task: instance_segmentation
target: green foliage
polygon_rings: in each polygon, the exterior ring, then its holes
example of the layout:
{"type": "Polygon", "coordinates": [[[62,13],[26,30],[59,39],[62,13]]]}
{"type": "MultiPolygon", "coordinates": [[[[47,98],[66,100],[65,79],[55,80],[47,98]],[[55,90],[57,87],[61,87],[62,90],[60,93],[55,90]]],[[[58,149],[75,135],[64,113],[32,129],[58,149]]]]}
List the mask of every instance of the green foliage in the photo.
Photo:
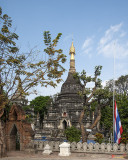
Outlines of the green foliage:
{"type": "Polygon", "coordinates": [[[28,106],[23,106],[23,110],[26,111],[30,109],[30,105],[26,105],[28,106]]]}
{"type": "Polygon", "coordinates": [[[96,66],[95,69],[95,73],[94,71],[95,75],[96,76],[100,76],[102,68],[102,66],[98,65],[100,66],[96,66]]]}
{"type": "Polygon", "coordinates": [[[108,105],[108,106],[105,107],[101,109],[101,118],[100,122],[101,126],[105,131],[110,133],[112,131],[113,121],[113,107],[108,105]]]}
{"type": "Polygon", "coordinates": [[[116,93],[121,95],[125,95],[128,96],[128,75],[122,76],[124,75],[120,76],[116,82],[115,81],[116,89],[116,93]]]}
{"type": "Polygon", "coordinates": [[[128,115],[128,75],[124,75],[126,76],[120,76],[116,82],[115,81],[116,89],[116,95],[115,97],[118,109],[119,114],[120,116],[121,122],[123,129],[123,133],[127,133],[128,131],[128,117],[127,119],[128,115]]]}
{"type": "Polygon", "coordinates": [[[5,123],[8,119],[9,117],[9,112],[12,105],[10,104],[6,104],[4,110],[3,114],[1,118],[5,123]]]}
{"type": "Polygon", "coordinates": [[[68,127],[65,131],[65,134],[67,138],[68,141],[73,142],[79,142],[81,137],[81,133],[80,130],[79,130],[73,126],[69,128],[68,127]]]}
{"type": "Polygon", "coordinates": [[[123,133],[121,136],[121,143],[128,144],[128,133],[123,133]]]}
{"type": "Polygon", "coordinates": [[[38,114],[39,113],[41,121],[43,120],[44,116],[44,115],[47,111],[47,108],[49,104],[50,106],[51,98],[48,96],[39,96],[37,97],[33,100],[30,102],[30,107],[33,108],[34,108],[35,115],[36,114],[38,114]]]}
{"type": "Polygon", "coordinates": [[[33,116],[31,113],[32,109],[30,106],[31,105],[25,105],[27,106],[23,106],[23,110],[24,110],[26,114],[25,117],[27,122],[32,122],[34,117],[33,116]]]}
{"type": "MultiPolygon", "coordinates": [[[[123,132],[124,134],[128,132],[128,117],[127,119],[128,115],[128,97],[127,93],[128,89],[128,75],[124,75],[126,76],[121,76],[116,80],[115,85],[115,99],[117,104],[118,110],[120,116],[121,122],[123,128],[123,132]]],[[[112,129],[113,125],[113,102],[111,98],[109,105],[108,105],[104,108],[102,108],[102,114],[101,119],[100,123],[101,121],[101,127],[102,125],[104,129],[110,133],[112,129]]],[[[107,95],[112,97],[113,87],[113,80],[109,80],[105,89],[107,89],[109,91],[107,95]]],[[[107,96],[106,97],[107,99],[107,96]]]]}
{"type": "MultiPolygon", "coordinates": [[[[115,97],[117,105],[119,114],[120,115],[121,123],[123,128],[123,132],[126,133],[127,133],[128,129],[128,124],[127,126],[128,122],[128,97],[125,95],[117,95],[117,93],[115,97]]],[[[101,118],[100,122],[101,126],[102,127],[106,130],[105,131],[110,133],[112,132],[113,122],[113,107],[112,100],[111,100],[109,105],[108,105],[105,107],[101,109],[101,118]]]]}
{"type": "Polygon", "coordinates": [[[26,114],[25,119],[26,121],[30,123],[33,122],[33,116],[30,114],[26,114]]]}
{"type": "Polygon", "coordinates": [[[80,125],[82,136],[82,140],[83,142],[87,141],[87,137],[88,133],[85,130],[85,129],[84,125],[83,120],[86,113],[86,117],[90,111],[90,105],[91,107],[91,111],[94,111],[97,107],[98,115],[95,122],[88,128],[94,128],[100,119],[100,116],[102,104],[100,103],[104,102],[101,100],[103,96],[103,93],[101,91],[102,86],[101,85],[101,81],[98,77],[100,76],[102,68],[102,66],[96,66],[95,68],[94,75],[93,77],[89,76],[88,77],[84,69],[81,73],[78,73],[74,74],[74,78],[78,79],[81,83],[83,86],[83,88],[80,92],[79,90],[79,94],[82,98],[83,96],[84,104],[83,111],[81,112],[80,119],[79,118],[80,125]],[[94,87],[90,88],[86,85],[89,83],[92,82],[94,87]]]}
{"type": "MultiPolygon", "coordinates": [[[[123,76],[123,75],[119,77],[115,82],[115,90],[116,94],[123,95],[124,95],[128,96],[128,75],[123,76]]],[[[113,80],[109,80],[107,83],[107,88],[109,88],[109,91],[113,92],[113,80]]]]}
{"type": "Polygon", "coordinates": [[[96,133],[95,136],[96,137],[95,139],[96,143],[97,141],[100,145],[103,141],[103,135],[100,133],[96,133]]]}
{"type": "Polygon", "coordinates": [[[96,110],[96,106],[99,104],[95,101],[91,104],[91,111],[95,112],[94,111],[96,110]]]}
{"type": "Polygon", "coordinates": [[[123,128],[123,132],[126,133],[128,132],[128,95],[127,97],[125,93],[124,95],[116,95],[116,101],[118,109],[119,115],[120,115],[121,123],[123,128]]]}

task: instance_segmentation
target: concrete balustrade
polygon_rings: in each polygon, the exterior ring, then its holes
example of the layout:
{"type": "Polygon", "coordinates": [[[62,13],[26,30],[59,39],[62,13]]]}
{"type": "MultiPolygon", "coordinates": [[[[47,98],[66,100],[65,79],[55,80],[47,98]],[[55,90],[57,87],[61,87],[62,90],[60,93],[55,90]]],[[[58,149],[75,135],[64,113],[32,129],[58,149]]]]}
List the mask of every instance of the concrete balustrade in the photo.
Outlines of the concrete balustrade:
{"type": "MultiPolygon", "coordinates": [[[[79,152],[79,153],[83,152],[88,153],[100,153],[117,154],[123,154],[127,152],[128,152],[128,143],[127,145],[121,144],[119,145],[115,143],[116,144],[112,144],[108,143],[109,144],[101,143],[102,144],[96,143],[95,144],[91,143],[87,144],[85,141],[85,143],[77,142],[79,143],[74,142],[70,143],[68,141],[68,144],[70,144],[70,151],[71,153],[75,152],[79,152]]],[[[60,152],[60,148],[59,146],[64,142],[54,141],[44,141],[36,140],[32,140],[28,146],[31,148],[36,149],[38,151],[43,151],[44,149],[47,144],[50,146],[52,151],[55,152],[60,152]]]]}

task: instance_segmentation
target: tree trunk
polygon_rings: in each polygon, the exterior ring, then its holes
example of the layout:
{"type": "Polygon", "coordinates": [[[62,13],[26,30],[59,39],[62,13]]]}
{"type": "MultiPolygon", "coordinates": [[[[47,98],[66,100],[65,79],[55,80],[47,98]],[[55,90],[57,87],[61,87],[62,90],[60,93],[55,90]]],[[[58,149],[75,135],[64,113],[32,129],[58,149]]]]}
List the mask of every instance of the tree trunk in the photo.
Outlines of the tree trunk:
{"type": "MultiPolygon", "coordinates": [[[[85,110],[83,108],[83,112],[82,110],[79,121],[81,130],[82,138],[82,142],[84,142],[82,143],[87,142],[87,138],[89,133],[86,131],[83,123],[83,119],[85,114],[85,110]]],[[[98,115],[95,120],[93,124],[89,127],[87,128],[93,129],[97,124],[100,120],[101,118],[101,111],[99,108],[98,113],[98,115]]]]}
{"type": "Polygon", "coordinates": [[[5,137],[6,139],[5,132],[5,126],[4,122],[2,122],[1,118],[0,121],[0,135],[1,147],[2,147],[0,151],[0,157],[1,155],[0,159],[1,158],[5,156],[6,156],[6,142],[5,137]]]}
{"type": "Polygon", "coordinates": [[[83,123],[83,119],[85,114],[85,110],[83,108],[83,112],[82,110],[79,121],[81,130],[82,138],[82,142],[84,142],[82,143],[87,142],[87,138],[88,134],[85,130],[85,128],[83,123]]]}
{"type": "Polygon", "coordinates": [[[98,115],[93,123],[89,128],[92,129],[95,127],[100,120],[101,118],[101,110],[99,108],[98,113],[98,115]]]}

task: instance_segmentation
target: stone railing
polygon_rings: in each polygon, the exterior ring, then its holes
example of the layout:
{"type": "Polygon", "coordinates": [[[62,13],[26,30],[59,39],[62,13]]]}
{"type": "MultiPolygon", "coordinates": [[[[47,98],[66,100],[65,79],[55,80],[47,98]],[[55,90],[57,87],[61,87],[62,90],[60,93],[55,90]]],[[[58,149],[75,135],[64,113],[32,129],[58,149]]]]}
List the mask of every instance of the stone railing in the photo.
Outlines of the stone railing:
{"type": "MultiPolygon", "coordinates": [[[[87,144],[85,141],[85,143],[77,142],[79,143],[73,142],[71,143],[70,144],[70,149],[73,154],[73,152],[77,152],[94,153],[100,153],[117,154],[123,154],[127,152],[128,152],[128,143],[127,145],[121,144],[120,145],[116,144],[116,143],[112,145],[113,144],[107,143],[109,144],[101,143],[102,144],[96,143],[95,144],[91,143],[87,144]]],[[[59,145],[64,142],[54,141],[44,141],[36,140],[32,140],[29,145],[28,148],[30,148],[36,150],[38,152],[43,151],[45,146],[47,145],[45,144],[49,144],[53,152],[59,152],[60,150],[59,145]]]]}

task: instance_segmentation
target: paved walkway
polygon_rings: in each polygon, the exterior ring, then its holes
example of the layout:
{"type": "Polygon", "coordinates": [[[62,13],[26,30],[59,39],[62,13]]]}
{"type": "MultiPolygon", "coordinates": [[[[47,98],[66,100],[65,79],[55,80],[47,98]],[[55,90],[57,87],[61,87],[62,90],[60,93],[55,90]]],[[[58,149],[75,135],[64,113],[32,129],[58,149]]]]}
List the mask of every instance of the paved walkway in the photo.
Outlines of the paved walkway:
{"type": "Polygon", "coordinates": [[[7,157],[1,158],[0,160],[110,160],[108,159],[115,160],[120,160],[122,159],[127,160],[124,157],[124,155],[115,155],[99,154],[93,154],[77,153],[73,153],[68,157],[64,157],[58,156],[58,154],[59,153],[55,152],[54,153],[50,155],[34,154],[27,153],[20,151],[12,151],[7,153],[7,157]]]}

